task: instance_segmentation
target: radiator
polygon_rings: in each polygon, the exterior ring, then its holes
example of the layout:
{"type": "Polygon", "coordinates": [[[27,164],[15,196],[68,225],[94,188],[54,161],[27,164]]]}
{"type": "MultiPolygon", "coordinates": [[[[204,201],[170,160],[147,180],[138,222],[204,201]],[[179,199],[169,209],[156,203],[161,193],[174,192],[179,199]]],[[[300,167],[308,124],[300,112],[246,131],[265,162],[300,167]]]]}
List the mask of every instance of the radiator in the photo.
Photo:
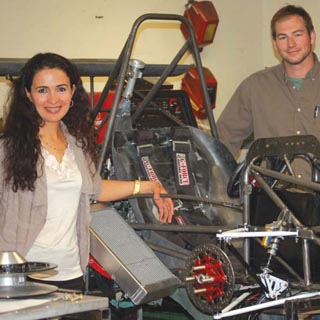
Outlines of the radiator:
{"type": "Polygon", "coordinates": [[[119,214],[113,207],[107,207],[91,212],[92,220],[90,228],[90,252],[97,261],[109,274],[134,304],[138,305],[170,295],[176,288],[180,286],[180,280],[170,272],[170,271],[119,214]]]}

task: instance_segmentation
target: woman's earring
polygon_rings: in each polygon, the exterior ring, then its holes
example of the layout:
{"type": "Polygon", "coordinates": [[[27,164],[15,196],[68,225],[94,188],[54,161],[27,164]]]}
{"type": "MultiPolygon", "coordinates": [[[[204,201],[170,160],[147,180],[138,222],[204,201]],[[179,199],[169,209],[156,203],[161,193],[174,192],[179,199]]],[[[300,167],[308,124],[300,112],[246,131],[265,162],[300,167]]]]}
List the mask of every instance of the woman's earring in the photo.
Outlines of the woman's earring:
{"type": "Polygon", "coordinates": [[[72,108],[74,104],[74,103],[73,99],[72,101],[71,99],[70,108],[72,108]]]}

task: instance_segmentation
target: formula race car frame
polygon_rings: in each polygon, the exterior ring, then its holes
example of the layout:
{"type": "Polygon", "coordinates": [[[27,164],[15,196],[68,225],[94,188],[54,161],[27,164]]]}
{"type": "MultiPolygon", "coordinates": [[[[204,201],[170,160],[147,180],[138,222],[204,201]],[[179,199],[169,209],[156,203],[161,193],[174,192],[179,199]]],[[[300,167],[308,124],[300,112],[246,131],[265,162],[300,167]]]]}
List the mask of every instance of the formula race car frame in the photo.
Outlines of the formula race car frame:
{"type": "MultiPolygon", "coordinates": [[[[316,214],[319,197],[319,142],[312,136],[301,136],[260,139],[253,142],[249,148],[244,162],[238,166],[230,153],[218,138],[200,58],[192,27],[185,18],[178,15],[146,14],[136,20],[124,48],[92,113],[94,119],[98,115],[105,100],[116,80],[117,84],[111,109],[98,130],[107,122],[108,126],[101,147],[101,155],[98,168],[102,176],[119,179],[150,179],[157,180],[164,184],[175,203],[175,217],[173,225],[163,225],[157,222],[154,205],[147,195],[133,197],[126,205],[122,202],[114,204],[120,214],[157,255],[167,268],[180,279],[180,285],[186,292],[191,305],[183,304],[187,310],[195,306],[200,313],[217,319],[249,313],[252,317],[267,309],[281,306],[292,319],[300,312],[316,308],[319,302],[319,288],[316,261],[319,251],[319,219],[316,214]],[[138,28],[146,20],[177,21],[185,25],[190,36],[170,64],[165,67],[157,82],[147,90],[140,90],[136,86],[137,80],[143,77],[145,65],[142,61],[131,59],[132,50],[138,28]],[[191,50],[199,76],[210,128],[210,135],[198,129],[188,104],[177,106],[177,99],[174,105],[159,103],[164,95],[163,84],[172,73],[187,50],[191,50]],[[310,170],[310,180],[303,180],[295,177],[292,163],[297,160],[305,162],[310,170]],[[188,113],[189,117],[180,118],[183,112],[188,113]],[[304,193],[296,192],[294,188],[303,189],[304,193]],[[138,96],[139,103],[134,102],[138,96]]],[[[172,90],[169,95],[175,98],[176,91],[172,90]]]]}

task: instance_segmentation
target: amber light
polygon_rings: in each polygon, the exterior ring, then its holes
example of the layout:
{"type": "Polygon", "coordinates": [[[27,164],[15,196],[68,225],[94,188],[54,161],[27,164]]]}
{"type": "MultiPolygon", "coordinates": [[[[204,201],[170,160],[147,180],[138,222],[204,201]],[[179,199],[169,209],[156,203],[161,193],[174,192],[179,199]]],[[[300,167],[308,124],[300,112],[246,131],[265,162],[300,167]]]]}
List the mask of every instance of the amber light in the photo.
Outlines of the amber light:
{"type": "Polygon", "coordinates": [[[204,33],[203,39],[204,43],[210,42],[209,43],[213,42],[213,38],[215,34],[216,26],[215,24],[209,24],[206,28],[206,29],[204,33]]]}
{"type": "MultiPolygon", "coordinates": [[[[185,12],[184,15],[188,20],[191,24],[194,30],[197,43],[200,49],[201,48],[213,42],[215,34],[219,21],[217,13],[211,1],[194,1],[188,8],[185,12]]],[[[188,39],[189,35],[188,31],[184,24],[181,24],[181,30],[185,38],[188,39]]]]}
{"type": "MultiPolygon", "coordinates": [[[[202,119],[207,118],[207,112],[204,105],[205,104],[201,85],[200,81],[199,74],[195,67],[191,67],[186,74],[182,80],[182,88],[188,95],[190,99],[194,114],[197,118],[202,119]]],[[[217,81],[211,71],[207,67],[202,67],[208,92],[212,110],[215,107],[216,101],[217,81]]]]}

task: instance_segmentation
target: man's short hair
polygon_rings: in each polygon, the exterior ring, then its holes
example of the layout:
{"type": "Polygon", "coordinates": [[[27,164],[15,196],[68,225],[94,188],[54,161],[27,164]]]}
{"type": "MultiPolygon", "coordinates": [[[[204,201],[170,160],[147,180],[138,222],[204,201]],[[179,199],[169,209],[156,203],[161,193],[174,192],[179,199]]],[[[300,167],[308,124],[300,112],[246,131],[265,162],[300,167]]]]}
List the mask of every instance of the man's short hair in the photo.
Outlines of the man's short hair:
{"type": "Polygon", "coordinates": [[[290,5],[286,5],[288,6],[283,7],[276,12],[272,18],[271,23],[271,31],[272,37],[274,40],[276,36],[275,23],[281,20],[289,17],[295,15],[302,17],[308,33],[310,35],[314,28],[311,17],[310,16],[308,12],[303,8],[299,6],[290,5]]]}

